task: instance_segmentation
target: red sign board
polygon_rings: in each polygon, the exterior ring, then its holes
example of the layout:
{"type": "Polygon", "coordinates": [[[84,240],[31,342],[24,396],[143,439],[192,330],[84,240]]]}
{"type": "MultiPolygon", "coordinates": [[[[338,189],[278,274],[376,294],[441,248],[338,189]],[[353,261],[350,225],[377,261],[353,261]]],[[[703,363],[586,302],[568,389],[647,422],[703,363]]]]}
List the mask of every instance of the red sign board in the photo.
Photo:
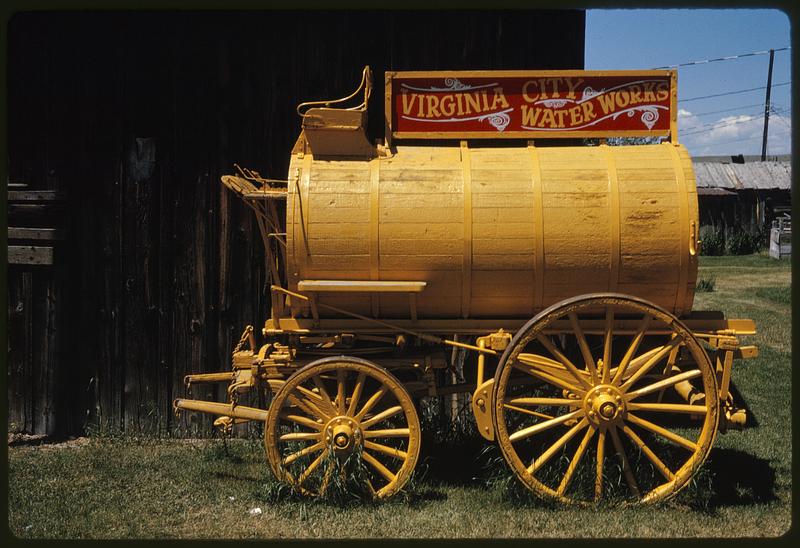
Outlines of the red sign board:
{"type": "Polygon", "coordinates": [[[676,71],[476,71],[448,72],[386,72],[386,96],[387,128],[395,139],[454,138],[540,138],[635,136],[674,136],[677,111],[676,71]]]}

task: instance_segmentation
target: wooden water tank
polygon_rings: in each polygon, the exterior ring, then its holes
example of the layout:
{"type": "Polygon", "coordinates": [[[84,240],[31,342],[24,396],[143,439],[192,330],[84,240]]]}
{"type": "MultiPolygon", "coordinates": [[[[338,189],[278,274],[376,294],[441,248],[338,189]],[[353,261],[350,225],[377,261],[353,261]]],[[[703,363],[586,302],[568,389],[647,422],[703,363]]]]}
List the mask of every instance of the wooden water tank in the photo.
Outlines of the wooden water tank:
{"type": "MultiPolygon", "coordinates": [[[[697,272],[697,195],[690,157],[684,147],[667,143],[658,145],[578,147],[536,147],[398,146],[393,156],[368,160],[326,160],[293,154],[290,166],[287,211],[287,278],[292,291],[301,280],[394,280],[428,282],[417,303],[419,318],[528,318],[555,302],[584,293],[607,291],[625,293],[648,299],[679,315],[691,311],[697,272]]],[[[320,301],[366,315],[387,318],[409,317],[407,295],[329,294],[320,294],[320,301]]],[[[291,310],[298,316],[309,315],[305,303],[294,301],[291,310]]]]}

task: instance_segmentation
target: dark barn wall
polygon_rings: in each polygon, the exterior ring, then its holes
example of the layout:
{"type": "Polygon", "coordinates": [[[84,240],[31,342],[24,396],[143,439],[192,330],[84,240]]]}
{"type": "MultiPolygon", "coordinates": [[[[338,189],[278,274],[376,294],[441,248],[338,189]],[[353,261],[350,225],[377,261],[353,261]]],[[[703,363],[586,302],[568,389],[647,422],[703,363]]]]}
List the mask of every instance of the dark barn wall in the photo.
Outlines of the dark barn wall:
{"type": "MultiPolygon", "coordinates": [[[[9,358],[9,423],[27,432],[78,433],[89,424],[132,432],[163,433],[187,428],[186,419],[174,420],[170,401],[183,393],[182,379],[186,373],[228,369],[231,350],[245,324],[262,325],[268,309],[261,245],[251,212],[225,192],[218,179],[237,163],[272,177],[286,177],[289,153],[300,128],[294,106],[301,101],[344,96],[354,88],[366,63],[374,70],[376,87],[370,107],[370,131],[375,138],[383,133],[383,70],[467,69],[583,69],[584,15],[582,11],[458,12],[338,12],[146,13],[21,13],[9,25],[8,64],[9,165],[11,182],[28,182],[31,189],[59,187],[67,192],[68,232],[61,263],[52,271],[64,288],[58,298],[58,339],[50,340],[45,319],[31,319],[34,331],[51,346],[27,351],[12,337],[9,358]]],[[[12,308],[44,292],[24,269],[9,270],[9,312],[13,328],[12,308]]],[[[211,421],[200,420],[202,431],[211,421]]]]}

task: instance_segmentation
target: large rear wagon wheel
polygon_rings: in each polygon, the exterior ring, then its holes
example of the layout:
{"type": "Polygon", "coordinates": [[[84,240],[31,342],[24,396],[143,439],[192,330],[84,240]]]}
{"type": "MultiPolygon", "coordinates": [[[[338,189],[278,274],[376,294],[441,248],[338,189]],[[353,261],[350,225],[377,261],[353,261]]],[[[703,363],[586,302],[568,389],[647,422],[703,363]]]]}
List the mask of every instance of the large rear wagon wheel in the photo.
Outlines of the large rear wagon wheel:
{"type": "Polygon", "coordinates": [[[275,476],[305,496],[319,496],[324,494],[333,481],[358,481],[377,499],[387,498],[398,492],[409,479],[417,461],[421,440],[419,420],[411,398],[400,382],[388,371],[363,359],[342,356],[322,359],[309,364],[290,377],[276,395],[270,407],[265,433],[265,446],[269,463],[275,476]]]}
{"type": "Polygon", "coordinates": [[[538,495],[567,503],[593,503],[613,499],[635,502],[654,502],[671,497],[684,487],[706,459],[716,435],[719,411],[715,372],[698,339],[671,313],[644,300],[619,294],[592,294],[563,301],[539,313],[518,332],[502,356],[495,379],[495,432],[502,452],[517,477],[538,495]]]}

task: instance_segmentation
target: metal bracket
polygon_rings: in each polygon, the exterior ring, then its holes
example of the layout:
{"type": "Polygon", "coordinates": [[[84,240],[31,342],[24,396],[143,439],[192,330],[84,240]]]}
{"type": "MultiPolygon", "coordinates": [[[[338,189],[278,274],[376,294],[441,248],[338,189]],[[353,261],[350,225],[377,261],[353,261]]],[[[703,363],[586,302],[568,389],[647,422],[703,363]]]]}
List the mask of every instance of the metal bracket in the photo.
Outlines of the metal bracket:
{"type": "Polygon", "coordinates": [[[493,391],[494,379],[490,379],[479,386],[472,395],[471,404],[480,435],[489,441],[494,441],[495,437],[493,419],[493,412],[494,406],[493,391]]]}

